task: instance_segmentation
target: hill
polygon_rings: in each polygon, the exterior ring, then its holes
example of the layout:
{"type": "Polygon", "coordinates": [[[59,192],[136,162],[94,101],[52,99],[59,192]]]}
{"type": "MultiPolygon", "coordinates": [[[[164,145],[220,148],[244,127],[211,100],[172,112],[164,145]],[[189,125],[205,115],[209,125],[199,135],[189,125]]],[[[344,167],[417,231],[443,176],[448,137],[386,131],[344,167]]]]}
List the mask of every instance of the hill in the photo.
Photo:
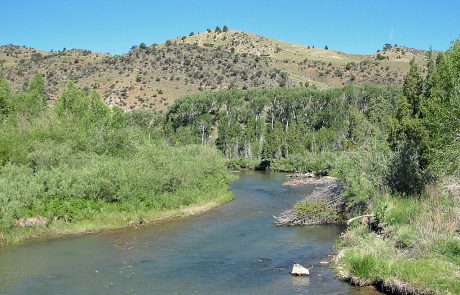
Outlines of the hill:
{"type": "Polygon", "coordinates": [[[409,69],[409,61],[414,57],[423,67],[427,52],[400,46],[387,46],[386,49],[371,55],[358,55],[288,43],[245,32],[235,31],[209,31],[176,38],[161,44],[133,46],[129,52],[123,55],[115,55],[96,53],[77,49],[49,52],[22,46],[8,45],[0,46],[0,65],[5,76],[17,90],[24,88],[36,73],[42,73],[45,78],[48,92],[53,100],[57,98],[68,80],[74,80],[83,88],[96,90],[109,105],[119,105],[126,109],[147,107],[161,111],[181,96],[202,91],[232,88],[259,88],[292,87],[302,85],[315,85],[321,88],[344,85],[352,83],[359,84],[373,83],[378,84],[400,84],[409,69]]]}

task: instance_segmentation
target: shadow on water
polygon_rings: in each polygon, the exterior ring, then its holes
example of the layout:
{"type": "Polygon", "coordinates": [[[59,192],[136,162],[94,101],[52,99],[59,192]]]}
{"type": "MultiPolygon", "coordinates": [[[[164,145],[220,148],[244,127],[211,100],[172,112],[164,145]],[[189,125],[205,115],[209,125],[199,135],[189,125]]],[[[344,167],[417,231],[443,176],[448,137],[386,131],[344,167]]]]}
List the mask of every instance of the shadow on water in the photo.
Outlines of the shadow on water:
{"type": "Polygon", "coordinates": [[[244,172],[231,187],[237,198],[232,202],[198,216],[184,218],[157,224],[84,236],[32,242],[21,245],[0,248],[0,294],[188,294],[192,293],[215,294],[379,294],[371,289],[357,289],[336,279],[329,268],[320,266],[319,262],[326,259],[331,254],[334,241],[343,229],[337,226],[289,227],[277,227],[272,226],[273,216],[291,206],[303,196],[311,191],[313,187],[284,188],[281,183],[286,179],[285,174],[262,172],[244,172]],[[313,266],[310,277],[292,277],[289,273],[293,263],[300,263],[308,267],[313,266]]]}

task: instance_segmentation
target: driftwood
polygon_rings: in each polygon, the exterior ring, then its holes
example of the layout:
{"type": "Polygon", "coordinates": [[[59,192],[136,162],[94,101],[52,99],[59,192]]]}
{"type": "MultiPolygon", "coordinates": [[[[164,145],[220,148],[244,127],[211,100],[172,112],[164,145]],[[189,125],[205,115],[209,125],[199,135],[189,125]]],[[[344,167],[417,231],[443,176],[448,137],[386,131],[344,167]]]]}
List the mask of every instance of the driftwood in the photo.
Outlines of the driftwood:
{"type": "MultiPolygon", "coordinates": [[[[310,194],[300,202],[317,201],[324,203],[324,205],[328,210],[342,214],[346,207],[346,199],[342,194],[343,186],[339,183],[335,182],[326,186],[317,188],[310,194]]],[[[282,212],[279,216],[275,217],[276,219],[274,223],[277,226],[311,225],[322,224],[339,223],[339,221],[331,218],[331,216],[319,216],[311,215],[301,216],[297,215],[294,208],[282,212]]]]}
{"type": "Polygon", "coordinates": [[[364,214],[366,215],[357,216],[350,219],[348,219],[347,224],[348,225],[349,225],[354,221],[358,219],[366,218],[370,218],[375,216],[372,214],[364,214]]]}

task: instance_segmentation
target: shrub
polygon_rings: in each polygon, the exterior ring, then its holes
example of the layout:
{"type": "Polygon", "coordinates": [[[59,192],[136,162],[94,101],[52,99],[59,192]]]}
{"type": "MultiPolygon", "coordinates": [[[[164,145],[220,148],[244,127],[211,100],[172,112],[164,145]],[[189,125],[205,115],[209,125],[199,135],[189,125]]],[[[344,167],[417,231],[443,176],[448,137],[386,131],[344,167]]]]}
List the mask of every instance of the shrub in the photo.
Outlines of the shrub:
{"type": "Polygon", "coordinates": [[[302,217],[304,216],[313,218],[313,219],[322,221],[322,223],[334,223],[342,219],[340,216],[334,209],[329,207],[325,201],[317,200],[307,200],[297,203],[294,207],[294,212],[297,216],[302,217]]]}
{"type": "Polygon", "coordinates": [[[383,55],[379,53],[378,53],[376,57],[377,60],[383,60],[387,58],[383,55]]]}
{"type": "Polygon", "coordinates": [[[418,153],[415,147],[409,143],[401,143],[394,154],[389,166],[389,170],[387,178],[388,185],[393,192],[408,195],[420,195],[426,183],[426,178],[424,173],[420,166],[420,162],[418,153]]]}

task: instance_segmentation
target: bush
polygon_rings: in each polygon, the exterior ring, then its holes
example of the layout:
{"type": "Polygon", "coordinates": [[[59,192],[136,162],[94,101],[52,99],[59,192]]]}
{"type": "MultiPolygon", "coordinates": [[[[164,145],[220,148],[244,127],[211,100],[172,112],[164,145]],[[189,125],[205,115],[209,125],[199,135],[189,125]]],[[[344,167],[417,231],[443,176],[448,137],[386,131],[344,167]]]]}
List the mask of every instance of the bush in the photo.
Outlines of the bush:
{"type": "Polygon", "coordinates": [[[307,216],[305,217],[310,217],[316,220],[320,220],[324,224],[337,222],[342,219],[339,214],[334,209],[329,207],[325,201],[315,200],[308,200],[297,203],[294,207],[294,212],[297,216],[302,217],[307,216]]]}
{"type": "Polygon", "coordinates": [[[387,58],[383,55],[379,53],[378,53],[376,57],[377,60],[383,60],[387,58]]]}
{"type": "Polygon", "coordinates": [[[420,166],[420,162],[418,153],[415,147],[408,143],[402,143],[394,154],[389,166],[389,170],[387,179],[388,185],[393,192],[408,195],[420,195],[426,183],[426,178],[424,173],[420,166]]]}
{"type": "MultiPolygon", "coordinates": [[[[39,215],[47,217],[49,221],[75,222],[88,219],[111,212],[124,213],[174,209],[195,203],[212,200],[226,195],[231,177],[220,153],[214,148],[198,146],[172,147],[163,143],[162,118],[148,111],[138,111],[127,114],[117,107],[109,109],[96,93],[89,94],[70,83],[52,109],[17,121],[19,108],[15,108],[1,124],[0,138],[0,231],[4,233],[14,226],[15,220],[39,215]],[[18,133],[18,123],[22,126],[18,133]]],[[[37,87],[32,87],[30,91],[36,96],[37,87]]]]}
{"type": "Polygon", "coordinates": [[[44,149],[37,150],[30,158],[32,167],[12,165],[3,166],[0,170],[0,201],[1,221],[4,227],[9,226],[17,218],[41,215],[51,220],[62,220],[66,222],[73,222],[95,216],[101,209],[117,204],[119,212],[127,204],[134,204],[139,211],[172,209],[213,198],[227,190],[227,186],[230,180],[224,162],[220,159],[220,155],[211,149],[197,146],[174,148],[163,145],[148,145],[143,147],[127,159],[85,152],[69,153],[69,145],[63,145],[50,152],[44,149]],[[92,210],[80,210],[87,207],[92,210]]]}
{"type": "Polygon", "coordinates": [[[376,139],[372,139],[368,142],[363,144],[359,149],[348,152],[344,152],[338,160],[333,173],[337,177],[344,182],[346,186],[344,194],[348,199],[350,206],[357,204],[370,205],[370,201],[380,196],[385,189],[385,176],[387,175],[388,165],[390,159],[391,153],[389,146],[386,142],[376,139]]]}

